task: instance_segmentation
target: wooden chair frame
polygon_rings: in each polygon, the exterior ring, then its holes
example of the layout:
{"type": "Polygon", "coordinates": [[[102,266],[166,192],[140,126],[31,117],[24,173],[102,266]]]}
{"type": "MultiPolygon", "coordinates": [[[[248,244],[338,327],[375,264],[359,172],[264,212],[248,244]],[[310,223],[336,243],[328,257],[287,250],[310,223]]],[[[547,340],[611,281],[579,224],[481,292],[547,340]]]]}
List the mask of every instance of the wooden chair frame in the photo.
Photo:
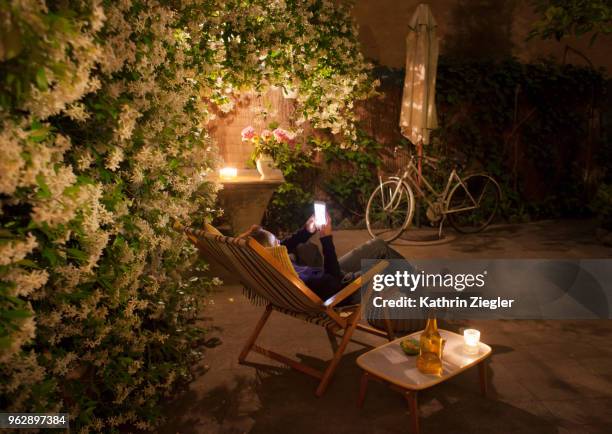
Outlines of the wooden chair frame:
{"type": "MultiPolygon", "coordinates": [[[[319,397],[324,394],[356,329],[390,340],[394,339],[390,321],[385,321],[388,330],[384,331],[359,323],[362,311],[362,305],[355,305],[339,310],[338,305],[356,292],[376,274],[384,270],[388,265],[388,261],[382,260],[331,297],[324,301],[311,290],[298,278],[282,267],[280,263],[262,246],[253,239],[239,239],[210,234],[203,231],[193,231],[175,223],[174,228],[183,231],[205,256],[212,256],[218,259],[223,258],[222,263],[235,272],[244,286],[257,292],[257,287],[267,283],[254,278],[248,267],[252,266],[243,255],[238,262],[236,256],[237,249],[247,249],[249,254],[254,254],[269,265],[278,279],[291,291],[313,306],[309,312],[294,311],[290,313],[284,306],[278,306],[269,300],[263,313],[245,344],[239,356],[239,363],[243,364],[251,350],[315,378],[319,381],[315,394],[319,397]],[[268,320],[273,310],[299,318],[291,313],[317,315],[321,319],[330,319],[325,326],[329,338],[341,337],[340,344],[335,347],[333,356],[323,371],[317,369],[283,355],[257,345],[256,341],[268,320]],[[340,335],[336,334],[340,331],[344,332],[340,335]]],[[[366,300],[371,296],[371,288],[365,295],[366,300]]]]}
{"type": "MultiPolygon", "coordinates": [[[[358,323],[361,316],[362,305],[352,306],[350,316],[344,318],[333,308],[360,289],[364,282],[368,281],[375,274],[385,269],[388,265],[388,261],[381,261],[362,276],[357,278],[339,292],[324,302],[325,314],[334,320],[338,327],[343,331],[340,343],[335,349],[334,354],[324,371],[317,370],[310,366],[265,348],[255,345],[257,338],[263,329],[272,312],[276,308],[271,304],[267,305],[255,328],[245,344],[239,356],[239,362],[243,365],[250,351],[254,351],[317,379],[319,383],[315,393],[319,398],[324,394],[352,337],[354,331],[358,328],[363,331],[392,340],[388,333],[358,323]]],[[[336,335],[336,330],[325,328],[332,340],[336,335]]]]}

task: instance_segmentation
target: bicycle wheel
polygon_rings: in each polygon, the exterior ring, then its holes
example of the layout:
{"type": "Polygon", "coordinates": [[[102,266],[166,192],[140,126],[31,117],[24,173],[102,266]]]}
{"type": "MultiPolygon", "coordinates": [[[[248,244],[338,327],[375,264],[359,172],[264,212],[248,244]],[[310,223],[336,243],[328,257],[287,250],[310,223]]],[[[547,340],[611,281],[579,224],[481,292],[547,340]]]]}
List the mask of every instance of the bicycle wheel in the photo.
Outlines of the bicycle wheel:
{"type": "Polygon", "coordinates": [[[402,182],[396,196],[392,197],[397,187],[399,180],[387,180],[376,188],[368,200],[366,211],[366,222],[368,231],[373,238],[380,238],[388,242],[392,241],[399,237],[403,231],[407,228],[411,221],[413,216],[415,206],[414,197],[412,190],[408,185],[402,182]]]}
{"type": "Polygon", "coordinates": [[[448,202],[447,211],[447,216],[452,226],[458,231],[462,233],[473,233],[480,232],[491,223],[494,218],[499,205],[501,194],[500,188],[496,181],[488,175],[484,174],[477,174],[466,177],[463,181],[464,187],[461,183],[457,183],[450,192],[448,202]]]}

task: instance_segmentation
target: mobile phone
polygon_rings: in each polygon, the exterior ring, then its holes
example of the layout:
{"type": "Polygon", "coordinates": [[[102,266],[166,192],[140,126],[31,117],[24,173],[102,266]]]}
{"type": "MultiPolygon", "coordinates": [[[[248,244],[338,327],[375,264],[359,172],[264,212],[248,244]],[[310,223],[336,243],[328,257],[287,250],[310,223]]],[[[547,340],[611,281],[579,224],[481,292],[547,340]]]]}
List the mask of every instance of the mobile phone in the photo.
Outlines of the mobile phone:
{"type": "Polygon", "coordinates": [[[319,201],[315,201],[314,204],[315,219],[315,223],[317,226],[321,226],[326,224],[326,206],[325,202],[319,201]]]}

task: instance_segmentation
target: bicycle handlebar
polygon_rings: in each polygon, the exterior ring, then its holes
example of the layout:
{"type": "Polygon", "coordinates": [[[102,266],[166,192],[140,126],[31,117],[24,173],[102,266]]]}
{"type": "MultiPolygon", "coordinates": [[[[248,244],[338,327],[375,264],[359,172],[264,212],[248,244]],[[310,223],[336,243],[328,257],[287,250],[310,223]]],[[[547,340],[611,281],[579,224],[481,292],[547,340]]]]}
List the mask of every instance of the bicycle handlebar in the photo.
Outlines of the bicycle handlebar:
{"type": "MultiPolygon", "coordinates": [[[[421,161],[429,164],[433,166],[437,165],[442,161],[446,159],[461,167],[463,167],[467,164],[467,160],[464,155],[460,157],[456,156],[451,156],[440,158],[423,155],[419,156],[411,152],[409,154],[409,158],[414,161],[421,161]]],[[[397,154],[398,150],[403,149],[401,146],[395,146],[393,152],[395,156],[397,154]]]]}

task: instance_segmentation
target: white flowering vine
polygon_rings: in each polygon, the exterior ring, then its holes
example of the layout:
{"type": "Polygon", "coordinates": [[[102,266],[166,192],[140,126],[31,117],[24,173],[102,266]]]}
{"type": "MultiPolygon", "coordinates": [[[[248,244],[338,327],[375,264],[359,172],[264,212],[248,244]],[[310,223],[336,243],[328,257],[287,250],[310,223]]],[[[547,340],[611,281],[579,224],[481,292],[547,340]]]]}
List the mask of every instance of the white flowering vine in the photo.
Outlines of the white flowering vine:
{"type": "Polygon", "coordinates": [[[218,161],[206,127],[215,110],[231,111],[237,94],[276,85],[297,91],[299,117],[349,138],[354,132],[353,101],[369,96],[373,88],[368,66],[359,52],[348,6],[329,0],[247,0],[235,3],[222,0],[68,0],[61,2],[38,0],[9,0],[0,2],[0,376],[0,397],[7,411],[67,411],[76,417],[74,424],[80,432],[116,432],[124,425],[152,431],[159,422],[160,402],[189,376],[191,345],[199,330],[192,323],[198,300],[209,286],[221,283],[217,280],[183,278],[196,258],[194,248],[170,228],[174,219],[186,224],[198,224],[216,212],[214,203],[217,186],[206,180],[218,161]]]}

